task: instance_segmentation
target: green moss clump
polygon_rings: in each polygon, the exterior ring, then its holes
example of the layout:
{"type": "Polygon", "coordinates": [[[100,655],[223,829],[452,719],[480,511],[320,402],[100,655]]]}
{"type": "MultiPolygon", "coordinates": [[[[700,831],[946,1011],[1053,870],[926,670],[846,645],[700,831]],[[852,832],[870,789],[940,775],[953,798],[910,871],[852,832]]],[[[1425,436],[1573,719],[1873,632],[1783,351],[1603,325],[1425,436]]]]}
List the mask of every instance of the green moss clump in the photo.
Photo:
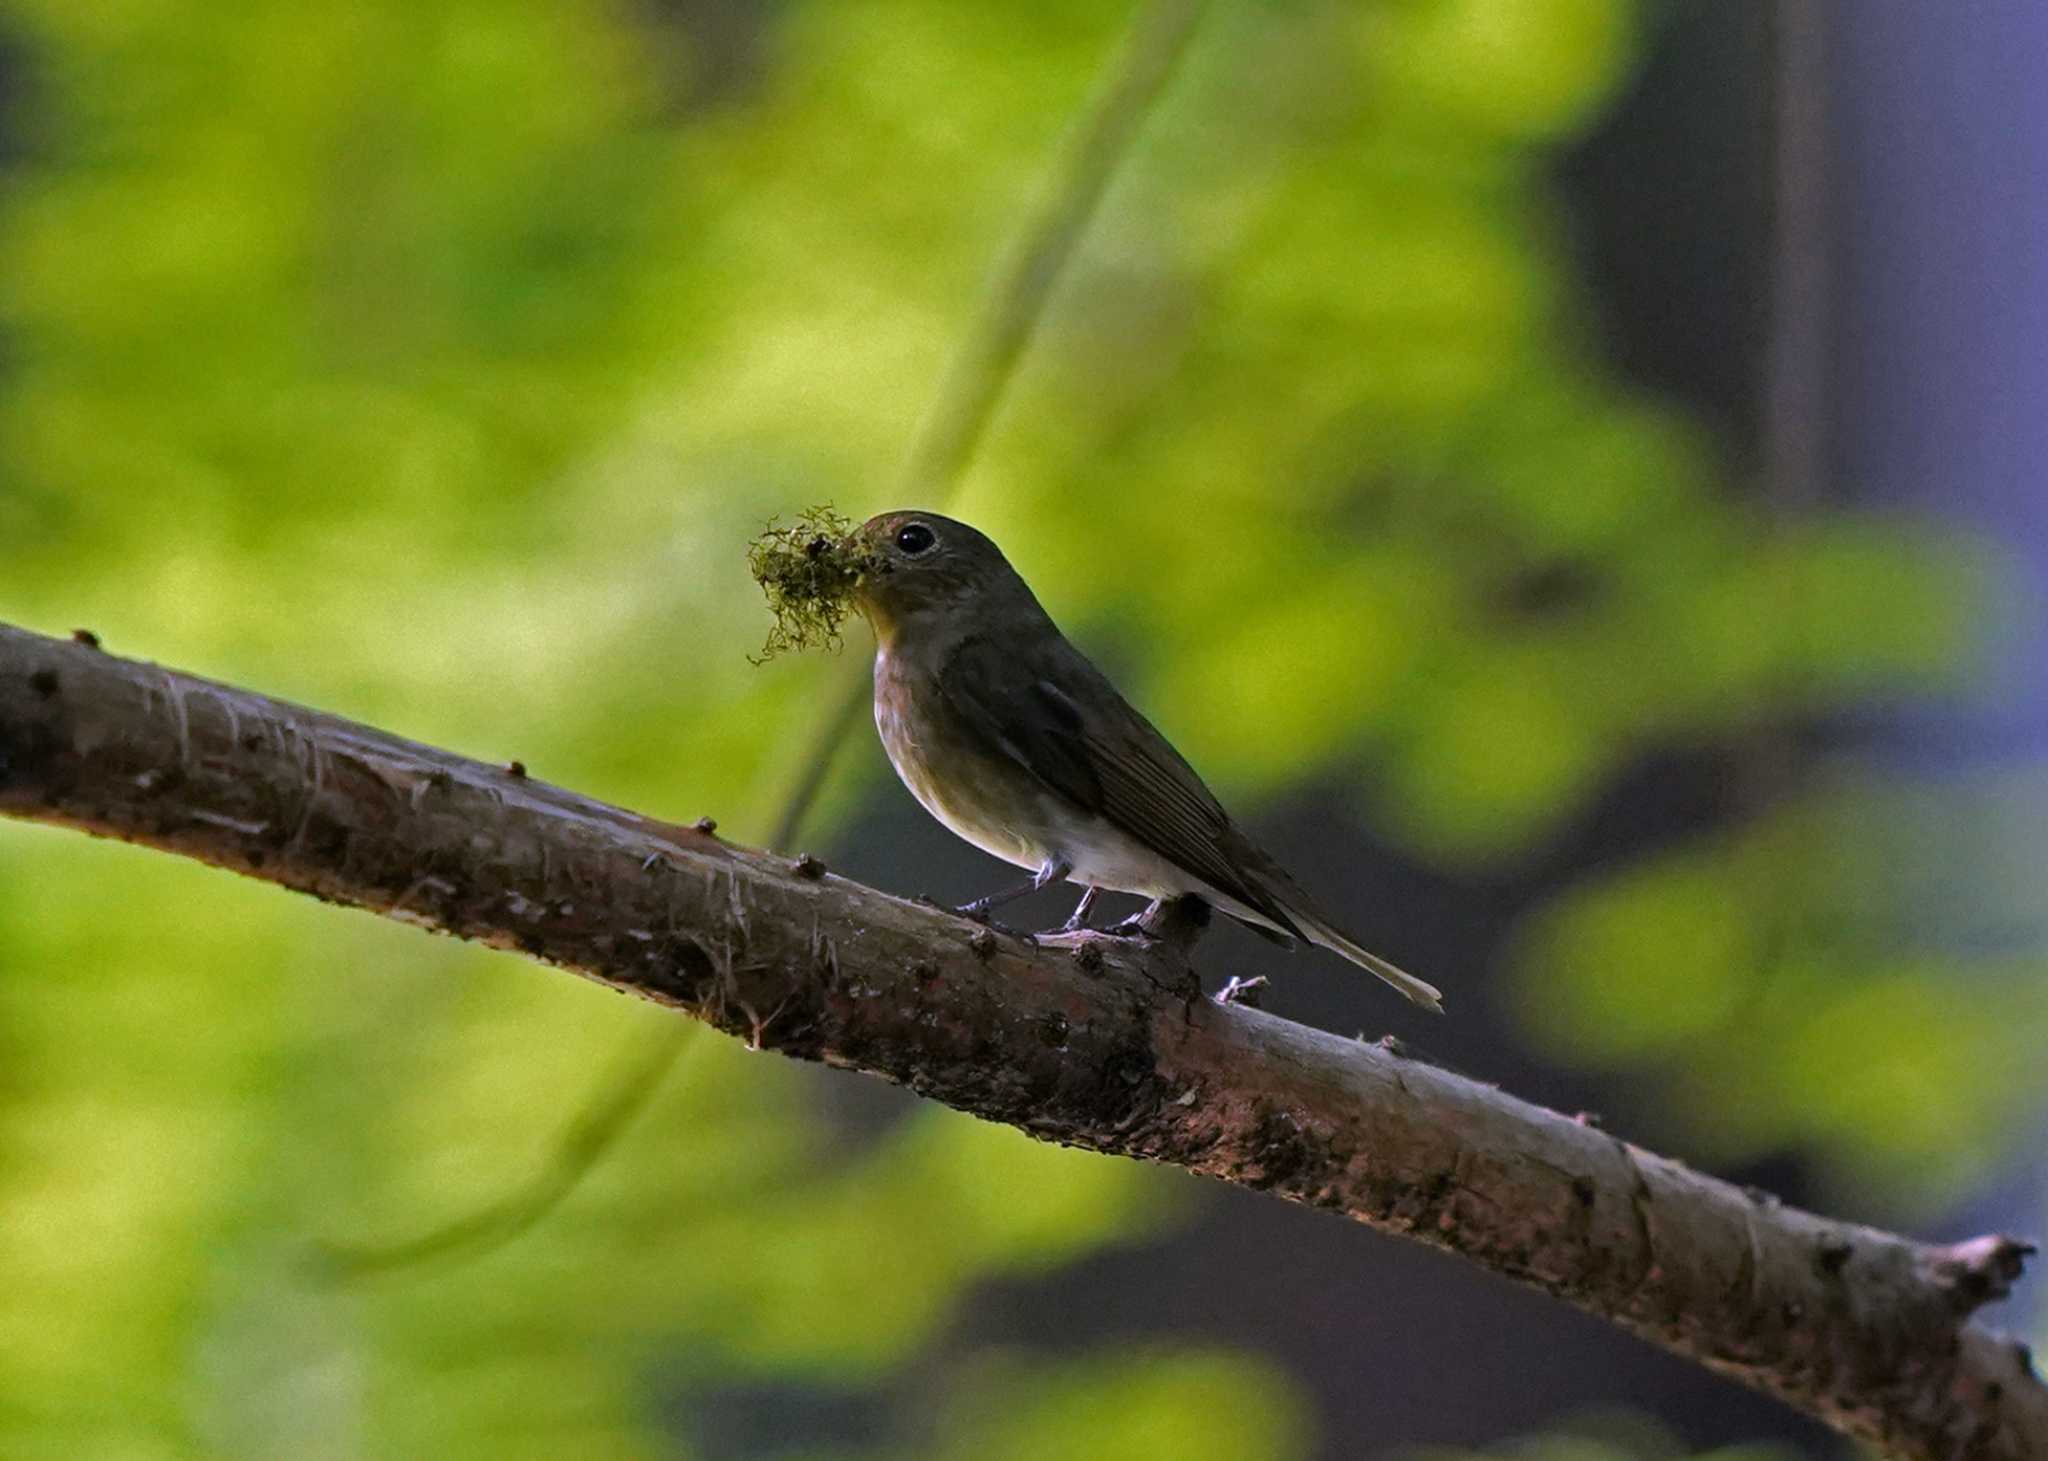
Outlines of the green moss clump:
{"type": "Polygon", "coordinates": [[[760,665],[778,654],[821,646],[835,651],[841,644],[840,626],[851,609],[852,592],[871,564],[869,554],[849,548],[845,541],[855,524],[826,505],[804,510],[793,523],[781,527],[773,518],[748,547],[749,570],[765,592],[774,621],[760,654],[749,659],[760,665]]]}

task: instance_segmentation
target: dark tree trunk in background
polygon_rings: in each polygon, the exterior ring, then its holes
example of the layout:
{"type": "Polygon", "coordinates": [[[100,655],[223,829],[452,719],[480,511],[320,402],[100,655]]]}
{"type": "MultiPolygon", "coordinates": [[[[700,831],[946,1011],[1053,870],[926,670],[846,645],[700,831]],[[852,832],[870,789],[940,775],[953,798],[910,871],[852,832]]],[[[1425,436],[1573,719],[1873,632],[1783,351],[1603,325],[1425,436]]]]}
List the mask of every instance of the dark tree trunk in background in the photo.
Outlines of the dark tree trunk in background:
{"type": "MultiPolygon", "coordinates": [[[[2048,9],[2037,0],[1985,0],[1963,8],[1906,4],[1834,6],[1830,34],[1837,316],[1832,446],[1837,479],[1847,501],[1909,510],[1983,535],[2014,559],[2026,592],[1997,604],[1985,693],[1970,705],[1934,705],[1898,712],[1869,727],[1870,747],[1910,774],[1946,777],[2012,774],[2048,754],[2048,665],[2040,594],[2048,580],[2048,138],[2048,9]]],[[[2048,850],[2048,804],[1957,842],[1982,884],[2037,888],[2048,850]]],[[[2036,1166],[1956,1220],[2040,1222],[2043,1175],[2036,1166]]],[[[2041,800],[2038,784],[2006,793],[2041,800]]],[[[2038,910],[2022,914],[2031,941],[2038,910]]]]}

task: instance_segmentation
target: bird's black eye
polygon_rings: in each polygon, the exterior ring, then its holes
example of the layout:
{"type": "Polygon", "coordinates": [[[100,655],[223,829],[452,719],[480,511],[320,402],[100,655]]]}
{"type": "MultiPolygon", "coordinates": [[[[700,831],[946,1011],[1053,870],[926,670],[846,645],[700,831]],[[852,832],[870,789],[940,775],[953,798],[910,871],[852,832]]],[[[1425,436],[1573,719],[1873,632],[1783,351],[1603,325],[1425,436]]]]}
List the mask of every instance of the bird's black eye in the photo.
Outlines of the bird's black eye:
{"type": "Polygon", "coordinates": [[[898,549],[908,556],[918,556],[930,550],[936,544],[936,536],[929,527],[921,523],[911,523],[898,530],[894,540],[898,549]]]}

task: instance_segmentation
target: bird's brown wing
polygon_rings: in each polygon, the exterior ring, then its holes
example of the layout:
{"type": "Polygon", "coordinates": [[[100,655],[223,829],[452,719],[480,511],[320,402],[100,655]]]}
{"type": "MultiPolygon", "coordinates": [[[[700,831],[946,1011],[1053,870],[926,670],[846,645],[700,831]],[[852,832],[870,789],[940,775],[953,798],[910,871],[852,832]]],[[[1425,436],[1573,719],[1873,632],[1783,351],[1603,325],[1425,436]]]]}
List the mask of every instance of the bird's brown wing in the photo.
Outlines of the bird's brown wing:
{"type": "Polygon", "coordinates": [[[1060,639],[1032,653],[991,637],[974,637],[957,646],[938,673],[939,691],[957,724],[987,750],[1015,761],[1040,783],[1080,809],[1099,816],[1157,854],[1260,913],[1291,934],[1301,932],[1287,912],[1239,859],[1256,855],[1201,780],[1171,745],[1078,650],[1060,639]]]}

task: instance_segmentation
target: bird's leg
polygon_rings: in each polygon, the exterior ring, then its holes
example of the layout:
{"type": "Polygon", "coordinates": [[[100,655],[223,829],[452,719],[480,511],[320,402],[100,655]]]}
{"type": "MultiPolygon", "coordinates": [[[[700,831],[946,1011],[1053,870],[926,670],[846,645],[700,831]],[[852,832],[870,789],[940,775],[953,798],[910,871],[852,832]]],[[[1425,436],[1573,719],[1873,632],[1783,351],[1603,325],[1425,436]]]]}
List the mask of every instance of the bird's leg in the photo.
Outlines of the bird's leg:
{"type": "Polygon", "coordinates": [[[1088,919],[1094,905],[1100,894],[1100,889],[1093,886],[1086,886],[1073,912],[1058,932],[1070,933],[1089,929],[1088,919]]]}
{"type": "Polygon", "coordinates": [[[1104,931],[1113,936],[1127,938],[1157,938],[1153,925],[1164,906],[1169,900],[1165,898],[1155,898],[1144,909],[1104,931]]]}
{"type": "Polygon", "coordinates": [[[951,910],[962,916],[984,922],[990,912],[1037,890],[1041,885],[1035,880],[996,892],[957,906],[951,910]]]}
{"type": "Polygon", "coordinates": [[[1016,887],[1002,890],[960,906],[955,911],[964,917],[986,922],[991,911],[1030,894],[1066,877],[1073,867],[1070,862],[1051,858],[1040,869],[1031,881],[1016,887]]]}

